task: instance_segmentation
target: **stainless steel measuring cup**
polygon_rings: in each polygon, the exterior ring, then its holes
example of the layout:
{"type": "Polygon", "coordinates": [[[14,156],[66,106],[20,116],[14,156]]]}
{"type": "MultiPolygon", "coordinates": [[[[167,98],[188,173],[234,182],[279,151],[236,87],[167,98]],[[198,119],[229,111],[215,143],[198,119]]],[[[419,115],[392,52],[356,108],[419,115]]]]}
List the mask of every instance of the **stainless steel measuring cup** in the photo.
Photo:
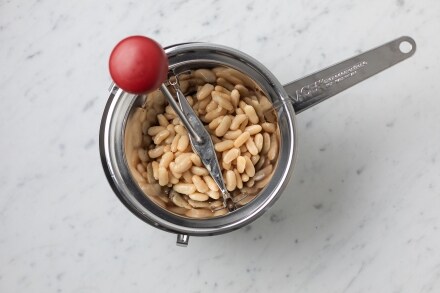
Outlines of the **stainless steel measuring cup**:
{"type": "Polygon", "coordinates": [[[408,58],[414,54],[416,47],[414,40],[408,37],[402,37],[383,45],[286,85],[282,86],[272,73],[255,59],[237,50],[223,46],[206,43],[196,43],[178,44],[165,48],[169,64],[169,68],[175,75],[192,69],[225,66],[238,70],[251,78],[266,94],[273,104],[277,113],[280,132],[280,144],[278,161],[272,179],[256,198],[239,209],[220,217],[204,219],[194,219],[180,216],[164,210],[149,199],[140,189],[131,175],[126,161],[124,149],[124,137],[127,120],[135,108],[143,103],[145,96],[129,94],[113,84],[110,89],[110,95],[103,114],[100,130],[100,151],[103,167],[108,180],[114,191],[124,205],[133,213],[144,221],[160,229],[177,234],[177,244],[187,246],[189,235],[206,236],[229,232],[248,224],[263,214],[279,197],[287,184],[293,169],[296,153],[295,115],[320,102],[408,58]],[[405,44],[409,49],[405,51],[405,44]]]}

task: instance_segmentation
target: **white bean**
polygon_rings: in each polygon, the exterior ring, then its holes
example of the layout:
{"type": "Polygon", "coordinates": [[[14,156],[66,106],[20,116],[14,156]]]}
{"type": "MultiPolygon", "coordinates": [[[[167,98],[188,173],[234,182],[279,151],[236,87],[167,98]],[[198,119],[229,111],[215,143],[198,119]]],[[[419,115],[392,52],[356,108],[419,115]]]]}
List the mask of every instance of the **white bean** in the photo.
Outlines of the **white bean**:
{"type": "Polygon", "coordinates": [[[188,195],[196,192],[196,188],[194,184],[186,183],[178,183],[173,186],[173,190],[177,192],[182,194],[186,194],[188,195]]]}
{"type": "Polygon", "coordinates": [[[198,192],[203,193],[207,193],[205,192],[209,191],[209,188],[205,182],[200,176],[196,175],[195,174],[192,178],[193,183],[195,186],[198,192]]]}
{"type": "Polygon", "coordinates": [[[250,133],[248,132],[244,132],[235,140],[234,145],[237,149],[238,148],[240,147],[250,139],[250,133]]]}

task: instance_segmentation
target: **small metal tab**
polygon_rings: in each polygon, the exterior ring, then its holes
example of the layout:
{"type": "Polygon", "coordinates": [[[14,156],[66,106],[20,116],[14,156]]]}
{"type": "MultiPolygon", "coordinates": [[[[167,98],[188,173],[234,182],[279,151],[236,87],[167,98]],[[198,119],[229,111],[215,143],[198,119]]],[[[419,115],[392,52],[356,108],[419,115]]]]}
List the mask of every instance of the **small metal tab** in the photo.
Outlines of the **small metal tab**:
{"type": "Polygon", "coordinates": [[[188,246],[189,239],[189,235],[181,234],[177,234],[177,238],[176,243],[177,246],[186,247],[188,246]]]}

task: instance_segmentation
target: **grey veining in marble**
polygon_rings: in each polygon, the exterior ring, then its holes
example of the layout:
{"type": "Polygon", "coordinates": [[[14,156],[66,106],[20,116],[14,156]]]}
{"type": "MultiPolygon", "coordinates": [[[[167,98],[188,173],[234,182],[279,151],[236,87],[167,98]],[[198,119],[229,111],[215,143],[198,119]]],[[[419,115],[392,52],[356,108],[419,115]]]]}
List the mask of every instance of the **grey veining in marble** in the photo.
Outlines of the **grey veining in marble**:
{"type": "Polygon", "coordinates": [[[440,73],[440,2],[436,0],[308,1],[106,1],[2,0],[0,7],[0,292],[61,292],[84,293],[115,292],[287,292],[383,292],[389,293],[440,292],[440,84],[438,80],[440,73]],[[175,236],[152,228],[134,217],[114,196],[102,171],[98,149],[98,130],[110,80],[106,62],[112,48],[121,38],[133,34],[149,35],[164,45],[188,41],[207,41],[235,47],[257,58],[285,83],[403,35],[409,35],[416,40],[419,49],[414,57],[297,116],[299,152],[294,175],[282,197],[264,216],[243,229],[218,237],[191,238],[189,248],[175,247],[175,236]]]}

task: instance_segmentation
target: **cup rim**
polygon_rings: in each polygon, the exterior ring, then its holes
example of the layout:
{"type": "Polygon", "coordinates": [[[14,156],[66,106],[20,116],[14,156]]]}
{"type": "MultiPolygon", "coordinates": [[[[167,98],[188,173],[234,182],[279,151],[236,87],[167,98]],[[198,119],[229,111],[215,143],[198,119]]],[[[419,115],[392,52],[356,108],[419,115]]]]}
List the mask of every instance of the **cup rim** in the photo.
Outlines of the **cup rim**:
{"type": "Polygon", "coordinates": [[[145,196],[134,179],[125,161],[124,144],[125,128],[129,114],[139,97],[135,95],[129,94],[114,86],[104,111],[101,122],[100,137],[100,150],[102,164],[107,178],[115,193],[121,201],[129,210],[143,221],[166,231],[177,233],[202,236],[226,233],[244,226],[255,220],[265,212],[280,196],[291,176],[296,158],[296,147],[295,113],[284,88],[268,69],[254,58],[238,50],[224,46],[210,43],[185,43],[166,47],[165,51],[169,59],[169,69],[177,73],[198,64],[202,67],[208,64],[229,66],[249,75],[268,95],[271,100],[275,99],[285,101],[277,111],[280,134],[280,144],[278,161],[272,179],[256,198],[238,210],[223,216],[206,219],[192,219],[176,215],[166,211],[145,196]]]}

